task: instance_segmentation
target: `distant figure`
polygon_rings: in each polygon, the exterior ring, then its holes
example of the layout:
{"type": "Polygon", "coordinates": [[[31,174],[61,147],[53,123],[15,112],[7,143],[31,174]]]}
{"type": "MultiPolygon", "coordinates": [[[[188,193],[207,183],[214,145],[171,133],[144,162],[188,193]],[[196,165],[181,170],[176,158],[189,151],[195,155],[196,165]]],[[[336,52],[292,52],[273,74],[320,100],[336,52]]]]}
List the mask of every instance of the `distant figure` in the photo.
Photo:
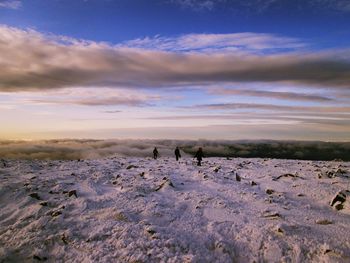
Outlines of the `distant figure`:
{"type": "Polygon", "coordinates": [[[175,151],[176,161],[180,160],[178,159],[181,158],[181,156],[180,151],[178,147],[176,147],[175,151]]]}
{"type": "Polygon", "coordinates": [[[159,153],[156,147],[155,147],[153,151],[153,155],[154,159],[157,159],[159,154],[159,153]]]}
{"type": "Polygon", "coordinates": [[[200,146],[194,157],[195,158],[197,158],[197,166],[201,166],[201,162],[203,157],[204,157],[203,152],[201,147],[200,146]]]}

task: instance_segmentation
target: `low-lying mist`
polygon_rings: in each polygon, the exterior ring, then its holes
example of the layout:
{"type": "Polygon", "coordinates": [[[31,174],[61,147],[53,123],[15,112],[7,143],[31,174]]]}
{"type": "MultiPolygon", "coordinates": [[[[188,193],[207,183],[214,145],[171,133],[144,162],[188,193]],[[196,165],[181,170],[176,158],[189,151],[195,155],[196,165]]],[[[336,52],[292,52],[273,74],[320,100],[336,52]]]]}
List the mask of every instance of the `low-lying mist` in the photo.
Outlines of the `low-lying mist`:
{"type": "Polygon", "coordinates": [[[191,141],[169,140],[72,140],[67,140],[24,141],[0,141],[0,158],[7,159],[58,159],[62,160],[81,159],[91,159],[102,158],[110,156],[133,157],[151,157],[154,147],[157,147],[161,157],[168,156],[174,156],[174,150],[176,146],[180,147],[183,156],[193,156],[199,147],[203,147],[204,153],[206,157],[241,157],[252,158],[256,157],[265,158],[295,159],[308,160],[329,160],[340,159],[346,161],[350,161],[350,142],[341,143],[329,142],[282,141],[215,141],[203,140],[191,141]]]}

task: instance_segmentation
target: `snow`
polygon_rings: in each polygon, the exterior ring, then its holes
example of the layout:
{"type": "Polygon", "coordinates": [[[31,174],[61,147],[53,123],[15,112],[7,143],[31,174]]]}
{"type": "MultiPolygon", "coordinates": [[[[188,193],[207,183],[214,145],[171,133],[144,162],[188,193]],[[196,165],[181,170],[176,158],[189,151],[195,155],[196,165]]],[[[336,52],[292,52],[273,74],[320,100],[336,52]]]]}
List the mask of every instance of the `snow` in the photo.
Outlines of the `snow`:
{"type": "Polygon", "coordinates": [[[0,162],[0,262],[234,262],[350,262],[350,180],[350,162],[337,162],[264,159],[246,159],[206,158],[200,168],[191,158],[184,158],[179,162],[167,157],[156,160],[148,158],[111,157],[103,159],[64,161],[26,160],[4,160],[0,162]],[[340,190],[347,199],[338,206],[339,210],[330,204],[340,190]]]}

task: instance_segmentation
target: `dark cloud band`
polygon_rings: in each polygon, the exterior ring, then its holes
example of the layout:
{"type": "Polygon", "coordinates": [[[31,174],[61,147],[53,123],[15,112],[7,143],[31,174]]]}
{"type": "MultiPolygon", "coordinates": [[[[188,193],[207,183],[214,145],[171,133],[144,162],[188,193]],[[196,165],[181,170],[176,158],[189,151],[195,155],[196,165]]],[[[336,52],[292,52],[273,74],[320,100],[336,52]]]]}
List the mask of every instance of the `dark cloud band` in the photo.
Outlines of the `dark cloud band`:
{"type": "Polygon", "coordinates": [[[217,83],[248,82],[288,82],[297,85],[323,86],[341,88],[349,88],[350,78],[350,71],[349,52],[345,51],[341,53],[327,52],[312,54],[245,55],[232,53],[219,54],[179,53],[115,47],[100,43],[73,40],[64,38],[50,38],[31,30],[26,31],[8,27],[0,26],[0,52],[1,56],[0,65],[0,91],[19,91],[64,88],[62,87],[107,86],[147,87],[164,87],[202,85],[217,83]]]}

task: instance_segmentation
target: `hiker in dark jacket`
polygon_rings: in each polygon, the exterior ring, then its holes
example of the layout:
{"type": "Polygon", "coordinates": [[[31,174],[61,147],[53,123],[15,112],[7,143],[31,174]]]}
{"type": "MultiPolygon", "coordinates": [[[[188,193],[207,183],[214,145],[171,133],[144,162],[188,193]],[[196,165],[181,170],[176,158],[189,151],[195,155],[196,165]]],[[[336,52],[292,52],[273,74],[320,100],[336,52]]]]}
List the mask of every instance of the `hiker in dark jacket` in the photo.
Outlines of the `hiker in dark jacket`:
{"type": "Polygon", "coordinates": [[[204,157],[203,152],[201,147],[200,146],[194,157],[195,158],[197,158],[197,166],[201,166],[201,162],[203,157],[204,157]]]}
{"type": "Polygon", "coordinates": [[[181,158],[181,156],[180,151],[178,147],[176,147],[175,151],[176,161],[180,160],[178,159],[181,158]]]}
{"type": "Polygon", "coordinates": [[[153,151],[153,155],[154,159],[157,159],[159,154],[159,153],[156,147],[155,147],[153,151]]]}

